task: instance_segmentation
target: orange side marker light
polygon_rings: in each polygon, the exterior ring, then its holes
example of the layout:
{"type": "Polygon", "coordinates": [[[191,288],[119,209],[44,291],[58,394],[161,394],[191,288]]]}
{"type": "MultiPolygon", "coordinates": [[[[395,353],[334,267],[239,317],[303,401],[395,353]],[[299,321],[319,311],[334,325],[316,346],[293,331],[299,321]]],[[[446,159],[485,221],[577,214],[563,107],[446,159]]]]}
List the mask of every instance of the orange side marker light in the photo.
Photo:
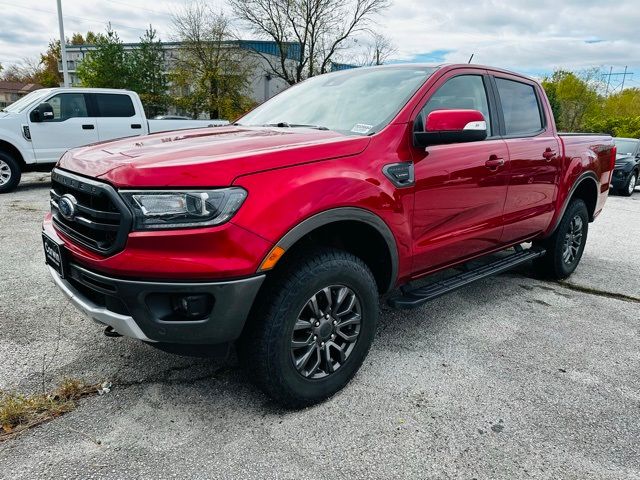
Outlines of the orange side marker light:
{"type": "Polygon", "coordinates": [[[283,248],[279,246],[275,246],[268,255],[262,263],[260,269],[261,271],[268,270],[272,269],[276,264],[285,252],[283,248]]]}

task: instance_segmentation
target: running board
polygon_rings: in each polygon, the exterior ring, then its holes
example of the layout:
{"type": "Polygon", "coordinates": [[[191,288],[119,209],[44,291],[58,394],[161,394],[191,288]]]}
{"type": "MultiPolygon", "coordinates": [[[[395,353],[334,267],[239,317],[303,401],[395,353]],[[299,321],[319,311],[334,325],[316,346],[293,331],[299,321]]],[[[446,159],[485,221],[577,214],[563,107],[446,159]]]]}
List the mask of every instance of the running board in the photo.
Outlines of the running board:
{"type": "Polygon", "coordinates": [[[473,282],[491,276],[502,273],[528,261],[543,256],[547,250],[540,248],[532,248],[525,250],[518,246],[515,253],[497,260],[493,262],[461,273],[441,281],[411,290],[404,290],[403,295],[389,299],[388,304],[394,308],[405,309],[411,309],[422,305],[427,302],[472,283],[473,282]]]}

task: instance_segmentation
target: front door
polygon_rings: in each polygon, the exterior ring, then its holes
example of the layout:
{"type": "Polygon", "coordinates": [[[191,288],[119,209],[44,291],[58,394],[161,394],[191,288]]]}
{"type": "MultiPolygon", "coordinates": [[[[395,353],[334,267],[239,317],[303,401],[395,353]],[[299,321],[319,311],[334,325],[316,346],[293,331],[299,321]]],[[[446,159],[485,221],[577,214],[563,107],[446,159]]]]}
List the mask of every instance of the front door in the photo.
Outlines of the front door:
{"type": "Polygon", "coordinates": [[[87,107],[86,95],[82,93],[60,93],[46,100],[53,108],[54,117],[40,122],[29,122],[32,144],[37,163],[56,163],[64,152],[72,148],[97,142],[99,138],[95,117],[89,117],[89,111],[87,107]]]}
{"type": "Polygon", "coordinates": [[[490,87],[488,77],[474,70],[472,74],[459,74],[440,81],[435,92],[428,100],[414,121],[414,129],[422,130],[427,115],[432,111],[442,109],[473,109],[482,112],[487,123],[489,137],[482,141],[458,144],[430,146],[424,150],[413,148],[416,181],[415,194],[415,203],[412,228],[414,241],[414,270],[418,274],[454,263],[499,247],[503,229],[502,217],[507,188],[509,160],[507,148],[503,139],[494,136],[493,115],[490,109],[487,93],[490,87]]]}

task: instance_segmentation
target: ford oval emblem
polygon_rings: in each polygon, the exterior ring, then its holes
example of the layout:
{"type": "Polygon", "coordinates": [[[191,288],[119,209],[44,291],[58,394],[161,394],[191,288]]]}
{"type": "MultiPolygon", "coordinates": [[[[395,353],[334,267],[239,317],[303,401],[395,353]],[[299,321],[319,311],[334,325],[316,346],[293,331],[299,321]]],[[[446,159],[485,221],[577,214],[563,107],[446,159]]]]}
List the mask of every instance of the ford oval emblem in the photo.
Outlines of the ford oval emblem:
{"type": "Polygon", "coordinates": [[[74,218],[76,211],[76,207],[77,201],[73,195],[69,194],[64,194],[60,199],[58,203],[58,209],[63,218],[70,221],[74,218]]]}

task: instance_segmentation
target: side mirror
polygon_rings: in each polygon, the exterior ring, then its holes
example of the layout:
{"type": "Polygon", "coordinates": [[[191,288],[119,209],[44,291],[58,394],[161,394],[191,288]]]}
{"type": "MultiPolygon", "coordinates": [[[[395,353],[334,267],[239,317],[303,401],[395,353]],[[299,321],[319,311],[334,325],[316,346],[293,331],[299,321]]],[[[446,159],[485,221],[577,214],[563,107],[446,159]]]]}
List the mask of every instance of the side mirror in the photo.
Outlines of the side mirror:
{"type": "Polygon", "coordinates": [[[434,145],[480,141],[486,139],[487,135],[487,128],[486,121],[482,113],[476,110],[437,110],[430,113],[427,117],[425,124],[425,131],[421,132],[414,132],[414,145],[417,147],[425,147],[434,145]]]}
{"type": "Polygon", "coordinates": [[[44,102],[40,104],[35,109],[31,111],[30,116],[30,120],[37,123],[40,122],[52,120],[54,119],[54,113],[53,108],[48,102],[44,102]]]}

